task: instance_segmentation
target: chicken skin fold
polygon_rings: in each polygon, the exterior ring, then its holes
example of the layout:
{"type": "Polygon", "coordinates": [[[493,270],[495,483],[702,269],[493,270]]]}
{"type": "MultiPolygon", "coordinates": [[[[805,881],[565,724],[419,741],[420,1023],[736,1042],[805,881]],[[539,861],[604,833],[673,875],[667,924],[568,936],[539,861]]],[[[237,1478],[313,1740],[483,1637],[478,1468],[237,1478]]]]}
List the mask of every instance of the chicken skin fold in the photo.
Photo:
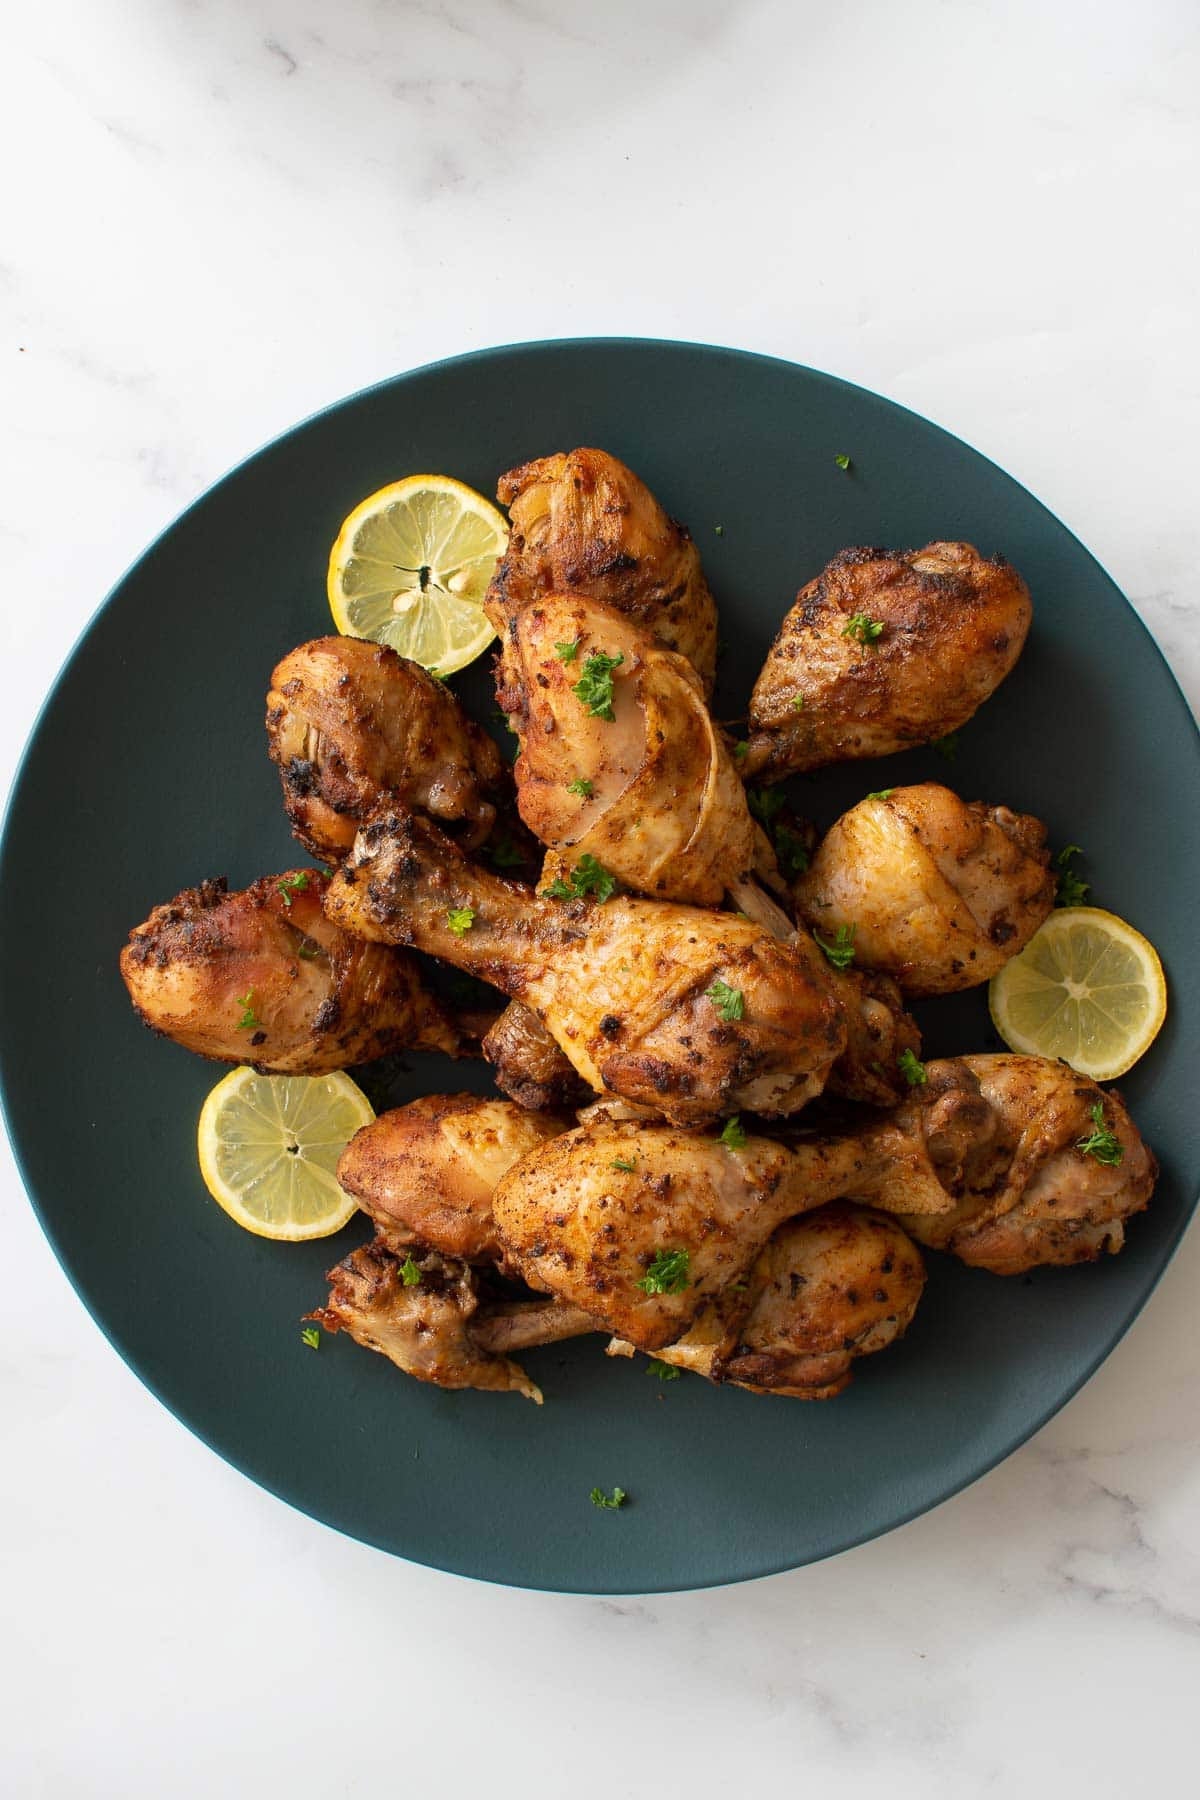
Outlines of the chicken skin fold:
{"type": "Polygon", "coordinates": [[[547,847],[594,856],[633,892],[700,905],[718,905],[728,890],[757,871],[777,880],[773,852],[750,814],[743,783],[709,713],[699,679],[690,663],[614,608],[579,594],[550,594],[512,614],[501,655],[498,694],[521,743],[514,770],[522,820],[547,847]],[[603,687],[588,686],[599,662],[603,687]]]}
{"type": "Polygon", "coordinates": [[[937,1216],[902,1218],[907,1230],[922,1243],[997,1274],[1019,1274],[1041,1265],[1071,1265],[1121,1250],[1126,1218],[1146,1208],[1157,1178],[1157,1164],[1116,1091],[1106,1092],[1062,1063],[1025,1055],[974,1055],[928,1065],[928,1081],[895,1116],[898,1130],[920,1132],[953,1207],[937,1216]]]}
{"type": "Polygon", "coordinates": [[[857,966],[890,974],[906,995],[919,996],[947,993],[984,983],[1027,944],[1054,906],[1056,887],[1041,821],[1005,808],[964,802],[942,785],[928,783],[891,789],[867,798],[834,822],[793,889],[799,916],[821,935],[852,929],[857,966]]]}
{"type": "Polygon", "coordinates": [[[388,647],[351,637],[329,636],[298,646],[275,667],[267,700],[267,728],[270,754],[281,772],[284,802],[295,836],[316,857],[337,861],[349,851],[359,824],[383,803],[399,804],[463,826],[464,842],[476,844],[490,831],[504,768],[496,745],[466,714],[445,684],[388,647]]]}
{"type": "Polygon", "coordinates": [[[120,958],[121,973],[136,1011],[148,1027],[199,1054],[221,1062],[248,1063],[265,1072],[314,1075],[342,1069],[405,1047],[458,1052],[461,1036],[432,995],[423,989],[414,959],[339,930],[322,911],[328,877],[315,869],[297,869],[261,879],[245,890],[230,893],[223,879],[209,880],[158,907],[132,932],[120,958]]]}
{"type": "Polygon", "coordinates": [[[330,884],[325,903],[329,917],[347,930],[376,941],[413,945],[445,959],[523,1001],[541,1019],[591,1089],[648,1106],[679,1124],[702,1124],[740,1108],[771,1114],[793,1113],[822,1089],[848,1038],[843,1005],[812,940],[783,945],[754,923],[736,916],[618,895],[603,904],[537,894],[476,867],[434,825],[411,815],[391,814],[375,819],[360,833],[351,857],[330,884]]]}
{"type": "Polygon", "coordinates": [[[337,1179],[343,1189],[354,1196],[390,1246],[402,1248],[415,1242],[466,1262],[498,1263],[504,1254],[495,1233],[491,1199],[498,1180],[515,1162],[566,1128],[566,1122],[549,1114],[530,1112],[508,1101],[462,1093],[427,1096],[385,1113],[356,1133],[338,1160],[337,1179]]]}
{"type": "Polygon", "coordinates": [[[782,626],[752,693],[745,773],[768,782],[834,762],[883,755],[944,737],[964,725],[1016,664],[1033,614],[1028,588],[1003,558],[985,558],[969,543],[939,542],[905,553],[873,548],[843,550],[802,590],[782,626]]]}
{"type": "Polygon", "coordinates": [[[702,572],[698,550],[684,527],[668,517],[651,492],[630,469],[603,450],[581,448],[532,460],[504,474],[498,485],[498,499],[510,512],[512,532],[485,602],[488,615],[503,641],[510,617],[529,601],[566,590],[593,597],[631,618],[693,664],[707,695],[713,686],[717,642],[716,609],[702,572]]]}

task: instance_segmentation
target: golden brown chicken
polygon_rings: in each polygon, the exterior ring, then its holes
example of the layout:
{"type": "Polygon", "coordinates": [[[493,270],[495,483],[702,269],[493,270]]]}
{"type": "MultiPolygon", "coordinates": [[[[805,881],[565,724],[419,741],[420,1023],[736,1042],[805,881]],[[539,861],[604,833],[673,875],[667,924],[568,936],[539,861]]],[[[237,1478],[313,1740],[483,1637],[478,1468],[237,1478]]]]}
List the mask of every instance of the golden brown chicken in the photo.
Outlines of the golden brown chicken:
{"type": "Polygon", "coordinates": [[[590,1088],[651,1107],[676,1123],[701,1124],[740,1108],[771,1114],[792,1114],[821,1090],[847,1041],[844,1004],[819,951],[806,937],[784,945],[746,918],[618,895],[606,899],[586,868],[572,878],[577,892],[595,892],[597,900],[567,897],[566,884],[539,895],[476,867],[434,825],[410,815],[390,814],[369,822],[325,897],[328,915],[346,929],[377,941],[411,944],[479,976],[524,1003],[539,1016],[590,1088]]]}
{"type": "Polygon", "coordinates": [[[756,873],[778,883],[774,854],[764,833],[751,817],[746,792],[728,749],[713,724],[693,665],[616,610],[584,595],[552,594],[517,611],[510,620],[502,661],[500,699],[521,742],[514,770],[522,819],[545,846],[597,858],[624,886],[649,896],[713,906],[756,873]]]}
{"type": "Polygon", "coordinates": [[[1040,1265],[1094,1261],[1102,1252],[1117,1253],[1124,1242],[1124,1220],[1147,1206],[1157,1177],[1157,1164],[1116,1091],[1106,1091],[1061,1063],[1034,1057],[998,1054],[973,1056],[928,1064],[928,1081],[895,1116],[900,1130],[921,1132],[940,1179],[955,1201],[953,1209],[935,1217],[903,1219],[907,1229],[925,1245],[950,1252],[963,1261],[999,1274],[1019,1274],[1040,1265]]]}
{"type": "Polygon", "coordinates": [[[458,1051],[461,1036],[431,994],[424,990],[413,958],[343,932],[326,917],[322,905],[328,879],[316,869],[296,869],[262,879],[233,894],[221,878],[181,892],[134,929],[120,957],[121,972],[136,1011],[150,1028],[205,1057],[281,1073],[318,1074],[347,1067],[404,1047],[458,1051]]]}
{"type": "MultiPolygon", "coordinates": [[[[850,1383],[853,1363],[898,1341],[911,1322],[925,1284],[925,1268],[919,1251],[895,1219],[838,1201],[785,1223],[768,1239],[746,1278],[702,1309],[685,1336],[656,1352],[659,1361],[761,1393],[808,1399],[832,1399],[850,1383]]],[[[632,1354],[633,1347],[617,1339],[609,1346],[609,1354],[632,1354]]]]}
{"type": "Polygon", "coordinates": [[[492,1200],[497,1233],[507,1252],[506,1267],[639,1349],[656,1351],[683,1338],[706,1307],[738,1282],[747,1281],[767,1241],[783,1222],[843,1196],[916,1214],[950,1205],[920,1140],[910,1140],[884,1116],[844,1133],[807,1137],[792,1146],[746,1133],[731,1144],[727,1137],[600,1119],[547,1141],[502,1176],[492,1200]]]}
{"type": "Polygon", "coordinates": [[[510,1001],[482,1038],[482,1053],[491,1064],[497,1086],[521,1106],[535,1111],[584,1105],[592,1092],[539,1018],[520,1001],[510,1001]]]}
{"type": "Polygon", "coordinates": [[[717,626],[715,606],[701,570],[699,554],[685,528],[669,518],[655,498],[633,472],[605,451],[582,448],[544,457],[508,471],[498,484],[498,498],[510,511],[512,528],[506,552],[494,576],[485,607],[503,642],[509,618],[529,601],[553,592],[574,591],[607,603],[641,624],[695,666],[706,693],[711,691],[716,660],[717,626]]]}
{"type": "Polygon", "coordinates": [[[800,594],[782,626],[752,693],[746,773],[773,782],[793,772],[854,758],[875,757],[947,736],[963,725],[1013,668],[1023,646],[1032,615],[1029,591],[1020,576],[1003,558],[984,558],[968,543],[933,543],[914,553],[862,548],[843,551],[800,594]]]}
{"type": "Polygon", "coordinates": [[[382,1114],[353,1137],[338,1162],[337,1179],[342,1188],[354,1196],[388,1244],[399,1249],[415,1242],[466,1262],[498,1262],[502,1256],[492,1217],[492,1194],[499,1179],[515,1162],[567,1127],[564,1121],[547,1114],[528,1111],[507,1101],[462,1093],[427,1096],[382,1114]]]}
{"type": "Polygon", "coordinates": [[[447,685],[387,647],[350,637],[330,636],[298,646],[275,667],[267,700],[269,752],[281,771],[284,801],[296,837],[316,856],[336,861],[350,850],[357,827],[380,804],[400,804],[464,826],[464,842],[474,845],[488,834],[504,767],[494,742],[466,716],[447,685]]]}
{"type": "Polygon", "coordinates": [[[891,975],[908,996],[946,993],[983,983],[1024,947],[1055,904],[1056,882],[1045,846],[1045,827],[1035,818],[978,802],[967,804],[942,785],[927,783],[885,790],[860,802],[832,825],[793,889],[799,914],[823,938],[852,932],[857,965],[891,975]]]}
{"type": "Polygon", "coordinates": [[[445,1388],[519,1393],[541,1404],[542,1394],[515,1362],[478,1342],[470,1329],[480,1304],[477,1275],[470,1266],[429,1251],[404,1263],[379,1240],[351,1253],[329,1273],[330,1291],[327,1305],[306,1316],[332,1334],[344,1329],[357,1343],[384,1355],[416,1379],[445,1388]]]}

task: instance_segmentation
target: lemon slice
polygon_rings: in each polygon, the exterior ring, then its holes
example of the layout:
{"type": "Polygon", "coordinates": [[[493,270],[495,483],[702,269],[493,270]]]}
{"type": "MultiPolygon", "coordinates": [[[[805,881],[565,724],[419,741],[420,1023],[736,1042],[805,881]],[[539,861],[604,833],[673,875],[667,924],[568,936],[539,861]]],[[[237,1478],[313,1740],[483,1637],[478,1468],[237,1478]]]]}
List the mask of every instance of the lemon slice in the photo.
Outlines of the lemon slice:
{"type": "Polygon", "coordinates": [[[1074,1070],[1100,1081],[1112,1080],[1126,1072],[1148,1049],[1162,1025],[1167,1009],[1166,985],[1160,960],[1152,945],[1130,925],[1108,911],[1091,907],[1069,907],[1052,913],[1019,955],[1015,956],[989,983],[989,1006],[994,1026],[1011,1050],[1065,1060],[1074,1070]]]}
{"type": "Polygon", "coordinates": [[[299,1241],[325,1237],[341,1229],[357,1209],[357,1202],[337,1184],[336,1164],[350,1137],[376,1115],[358,1086],[342,1072],[315,1077],[262,1075],[245,1066],[233,1069],[210,1092],[199,1115],[198,1148],[201,1173],[210,1193],[231,1218],[252,1233],[280,1241],[299,1241]]]}
{"type": "Polygon", "coordinates": [[[394,482],[366,498],[346,517],[331,552],[328,573],[328,598],[339,633],[381,642],[444,677],[462,668],[479,656],[496,635],[481,607],[493,572],[507,544],[508,528],[501,514],[481,495],[448,476],[419,474],[394,482]]]}

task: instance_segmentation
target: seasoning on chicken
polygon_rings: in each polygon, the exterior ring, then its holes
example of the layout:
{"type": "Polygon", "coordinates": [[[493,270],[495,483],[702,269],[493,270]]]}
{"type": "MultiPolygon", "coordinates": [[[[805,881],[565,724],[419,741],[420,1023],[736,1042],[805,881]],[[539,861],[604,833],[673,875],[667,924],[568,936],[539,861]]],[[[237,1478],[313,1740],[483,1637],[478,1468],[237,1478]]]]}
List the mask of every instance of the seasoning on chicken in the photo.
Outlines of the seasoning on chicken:
{"type": "Polygon", "coordinates": [[[872,548],[843,550],[801,591],[778,634],[751,696],[749,748],[742,769],[767,781],[834,762],[882,755],[949,735],[964,725],[1016,664],[1032,618],[1030,596],[1024,581],[1002,557],[985,558],[969,543],[938,542],[907,553],[872,548]]]}
{"type": "Polygon", "coordinates": [[[507,550],[498,565],[485,607],[503,642],[510,617],[530,600],[567,590],[590,596],[629,616],[687,659],[697,670],[706,693],[712,691],[717,641],[716,610],[701,569],[699,554],[685,527],[670,519],[651,492],[629,468],[602,450],[582,448],[537,459],[508,471],[498,483],[498,498],[511,512],[511,530],[507,550]]]}
{"type": "Polygon", "coordinates": [[[978,802],[967,804],[942,785],[928,783],[891,789],[868,797],[835,821],[793,889],[799,913],[818,933],[835,938],[839,930],[853,932],[856,966],[890,974],[908,996],[948,993],[985,982],[1026,944],[1054,906],[1056,882],[1045,846],[1046,828],[1035,818],[978,802]]]}
{"type": "Polygon", "coordinates": [[[267,700],[269,752],[281,771],[284,803],[296,837],[317,857],[337,860],[350,850],[357,827],[381,804],[399,804],[463,826],[464,842],[474,845],[489,833],[504,767],[494,742],[465,714],[448,686],[386,646],[351,637],[329,636],[298,646],[275,667],[267,700]]]}
{"type": "Polygon", "coordinates": [[[224,879],[209,880],[158,907],[132,932],[120,958],[121,973],[136,1011],[149,1027],[202,1056],[278,1073],[317,1074],[345,1068],[405,1047],[459,1051],[460,1035],[433,996],[424,990],[413,958],[378,944],[369,944],[332,924],[321,908],[328,877],[314,869],[297,869],[261,879],[242,891],[230,893],[224,879]]]}

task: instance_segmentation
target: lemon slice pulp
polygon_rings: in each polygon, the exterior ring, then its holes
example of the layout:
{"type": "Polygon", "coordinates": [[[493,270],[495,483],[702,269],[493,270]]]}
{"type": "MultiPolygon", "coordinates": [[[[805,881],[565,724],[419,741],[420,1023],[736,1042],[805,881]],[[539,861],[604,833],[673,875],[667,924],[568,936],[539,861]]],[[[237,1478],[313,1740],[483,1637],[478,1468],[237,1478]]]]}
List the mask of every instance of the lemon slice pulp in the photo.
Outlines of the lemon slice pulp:
{"type": "Polygon", "coordinates": [[[201,1173],[211,1195],[238,1224],[258,1235],[287,1242],[321,1238],[340,1230],[357,1209],[357,1202],[338,1185],[335,1172],[339,1156],[352,1135],[376,1115],[358,1086],[342,1072],[313,1077],[258,1074],[249,1067],[237,1067],[211,1090],[199,1115],[198,1148],[201,1173]]]}
{"type": "Polygon", "coordinates": [[[989,986],[989,1006],[996,1029],[1012,1051],[1064,1059],[1074,1069],[1097,1080],[1111,1080],[1126,1072],[1148,1049],[1163,1023],[1167,1007],[1166,985],[1159,957],[1151,944],[1130,925],[1104,909],[1072,906],[1052,913],[1024,949],[993,978],[989,986]]]}
{"type": "Polygon", "coordinates": [[[508,528],[501,514],[482,496],[449,476],[418,474],[392,483],[363,500],[346,518],[331,551],[328,573],[328,598],[338,632],[383,643],[445,677],[478,658],[496,634],[481,607],[494,569],[507,544],[508,528]]]}

